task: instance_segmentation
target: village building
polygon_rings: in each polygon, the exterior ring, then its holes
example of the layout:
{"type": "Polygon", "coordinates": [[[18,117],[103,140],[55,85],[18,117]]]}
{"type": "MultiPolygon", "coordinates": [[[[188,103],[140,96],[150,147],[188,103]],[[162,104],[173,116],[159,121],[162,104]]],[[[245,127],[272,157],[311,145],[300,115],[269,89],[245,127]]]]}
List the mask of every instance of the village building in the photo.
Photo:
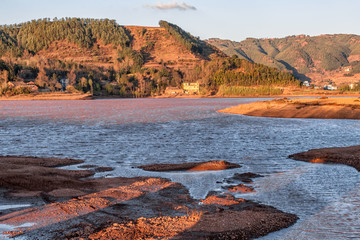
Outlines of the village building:
{"type": "Polygon", "coordinates": [[[199,92],[199,83],[184,83],[183,82],[182,87],[184,90],[186,94],[198,94],[199,92]]]}
{"type": "Polygon", "coordinates": [[[26,89],[30,92],[37,92],[39,90],[37,86],[36,86],[34,82],[31,81],[27,83],[24,83],[23,81],[20,81],[16,82],[12,82],[14,83],[9,82],[8,85],[10,88],[21,89],[26,89]]]}
{"type": "Polygon", "coordinates": [[[168,95],[174,95],[183,94],[184,92],[184,90],[176,87],[167,87],[165,91],[165,94],[168,95]]]}
{"type": "Polygon", "coordinates": [[[337,86],[330,85],[326,85],[325,87],[324,85],[324,90],[337,90],[337,86]]]}
{"type": "Polygon", "coordinates": [[[67,86],[69,85],[69,80],[66,78],[62,78],[64,79],[60,79],[60,83],[62,87],[62,91],[65,91],[67,86]]]}
{"type": "Polygon", "coordinates": [[[303,81],[303,86],[310,87],[310,82],[306,80],[307,81],[303,81]]]}

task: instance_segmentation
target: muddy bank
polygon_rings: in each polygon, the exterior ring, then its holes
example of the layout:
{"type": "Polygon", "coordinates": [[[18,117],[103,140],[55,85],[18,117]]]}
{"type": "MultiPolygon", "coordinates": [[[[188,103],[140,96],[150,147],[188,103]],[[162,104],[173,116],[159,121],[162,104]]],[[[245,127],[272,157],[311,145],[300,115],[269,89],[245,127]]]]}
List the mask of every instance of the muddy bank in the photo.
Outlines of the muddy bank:
{"type": "MultiPolygon", "coordinates": [[[[9,156],[0,156],[0,185],[0,189],[7,189],[6,193],[2,192],[1,194],[8,198],[12,198],[33,197],[35,202],[42,201],[46,203],[64,200],[103,190],[118,184],[130,184],[142,178],[113,178],[83,179],[92,176],[98,171],[99,167],[92,170],[74,170],[58,169],[57,167],[83,163],[85,161],[72,159],[45,158],[9,156]]],[[[110,167],[104,170],[110,170],[110,167]]]]}
{"type": "Polygon", "coordinates": [[[291,158],[297,160],[305,161],[315,163],[330,163],[343,164],[351,166],[355,168],[360,172],[360,146],[352,146],[350,147],[337,147],[331,148],[313,149],[306,152],[298,153],[288,156],[291,158]]]}
{"type": "Polygon", "coordinates": [[[89,239],[215,239],[249,239],[265,235],[269,233],[292,225],[298,219],[295,215],[282,212],[272,207],[237,198],[228,194],[213,194],[202,200],[193,199],[186,188],[182,185],[166,179],[145,177],[129,178],[112,178],[90,179],[83,178],[92,175],[94,171],[84,170],[68,170],[53,168],[57,166],[80,163],[83,161],[68,159],[13,157],[0,157],[3,169],[8,169],[0,174],[0,183],[1,189],[7,189],[3,192],[2,198],[12,202],[19,200],[38,199],[38,204],[18,210],[7,210],[0,213],[0,236],[23,236],[27,239],[76,239],[80,238],[89,239]]]}
{"type": "Polygon", "coordinates": [[[206,171],[219,170],[223,170],[235,168],[240,168],[241,166],[237,164],[226,162],[228,161],[209,161],[207,162],[191,162],[187,163],[171,164],[152,164],[139,166],[139,169],[140,168],[147,171],[155,171],[159,172],[174,171],[206,171]]]}
{"type": "Polygon", "coordinates": [[[89,100],[94,98],[91,94],[86,94],[66,93],[57,92],[55,93],[37,93],[25,94],[10,96],[2,96],[0,97],[0,101],[19,101],[38,100],[89,100]]]}
{"type": "Polygon", "coordinates": [[[305,99],[278,99],[267,101],[256,102],[248,104],[244,104],[221,110],[219,112],[245,115],[261,117],[297,118],[312,118],[335,119],[360,119],[360,98],[327,98],[305,99]]]}

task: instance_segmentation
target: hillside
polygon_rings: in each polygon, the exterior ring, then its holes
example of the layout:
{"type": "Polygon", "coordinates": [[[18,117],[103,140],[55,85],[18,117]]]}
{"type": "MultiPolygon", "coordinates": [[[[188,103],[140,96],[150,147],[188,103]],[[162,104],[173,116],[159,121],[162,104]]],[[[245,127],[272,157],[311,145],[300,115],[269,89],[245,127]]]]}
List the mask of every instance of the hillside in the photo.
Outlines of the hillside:
{"type": "Polygon", "coordinates": [[[195,92],[205,94],[216,94],[220,88],[225,89],[229,86],[240,86],[253,87],[266,86],[272,93],[272,88],[280,86],[289,87],[299,86],[299,82],[289,73],[237,58],[228,57],[215,47],[193,36],[176,25],[163,21],[159,21],[160,27],[122,26],[117,24],[114,20],[103,19],[99,20],[94,19],[66,18],[64,19],[40,19],[21,24],[0,26],[0,95],[10,95],[40,91],[47,91],[88,92],[100,96],[115,95],[123,97],[138,97],[163,95],[168,88],[182,89],[182,83],[198,83],[201,87],[195,92]]]}
{"type": "Polygon", "coordinates": [[[292,36],[276,39],[259,39],[249,38],[240,42],[235,42],[227,40],[215,39],[209,39],[207,42],[217,47],[229,56],[236,55],[243,59],[292,72],[296,77],[302,80],[310,80],[314,84],[321,86],[331,83],[339,85],[357,82],[360,80],[360,36],[340,34],[338,35],[324,35],[313,37],[303,35],[297,36],[292,36]]]}

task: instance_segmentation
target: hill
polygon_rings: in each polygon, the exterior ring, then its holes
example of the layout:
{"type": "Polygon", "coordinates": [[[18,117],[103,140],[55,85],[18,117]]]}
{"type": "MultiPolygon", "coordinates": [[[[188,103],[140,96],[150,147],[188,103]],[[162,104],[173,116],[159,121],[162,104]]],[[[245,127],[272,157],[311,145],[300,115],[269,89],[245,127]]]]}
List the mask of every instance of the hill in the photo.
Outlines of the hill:
{"type": "Polygon", "coordinates": [[[170,87],[180,89],[183,83],[198,83],[202,94],[210,93],[214,94],[221,90],[225,95],[229,92],[228,86],[256,87],[267,86],[266,92],[262,87],[261,93],[272,92],[273,86],[298,86],[299,82],[291,74],[241,59],[228,57],[215,47],[190,34],[174,24],[163,21],[159,21],[160,27],[122,26],[117,24],[114,20],[100,19],[62,18],[64,19],[40,19],[20,24],[0,26],[0,95],[9,95],[39,91],[91,92],[95,95],[114,95],[127,97],[160,96],[170,87]]]}
{"type": "Polygon", "coordinates": [[[360,80],[360,36],[354,35],[339,34],[337,35],[324,35],[313,37],[303,35],[274,39],[259,39],[249,38],[240,42],[235,42],[227,40],[215,39],[209,39],[207,42],[217,47],[229,56],[236,55],[243,59],[273,67],[291,72],[298,78],[302,80],[311,80],[314,84],[322,86],[330,83],[334,83],[338,85],[357,82],[360,80]]]}

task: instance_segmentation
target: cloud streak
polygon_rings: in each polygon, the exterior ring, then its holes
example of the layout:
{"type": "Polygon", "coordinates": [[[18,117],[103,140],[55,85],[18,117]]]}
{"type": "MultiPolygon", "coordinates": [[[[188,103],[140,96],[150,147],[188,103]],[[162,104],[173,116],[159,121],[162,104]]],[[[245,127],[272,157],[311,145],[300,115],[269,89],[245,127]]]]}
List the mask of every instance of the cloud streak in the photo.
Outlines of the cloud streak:
{"type": "Polygon", "coordinates": [[[145,7],[150,8],[156,9],[159,10],[171,10],[175,9],[184,11],[187,10],[197,10],[196,7],[189,5],[184,2],[180,3],[180,4],[175,1],[176,2],[168,3],[158,3],[154,5],[145,5],[145,7]]]}

